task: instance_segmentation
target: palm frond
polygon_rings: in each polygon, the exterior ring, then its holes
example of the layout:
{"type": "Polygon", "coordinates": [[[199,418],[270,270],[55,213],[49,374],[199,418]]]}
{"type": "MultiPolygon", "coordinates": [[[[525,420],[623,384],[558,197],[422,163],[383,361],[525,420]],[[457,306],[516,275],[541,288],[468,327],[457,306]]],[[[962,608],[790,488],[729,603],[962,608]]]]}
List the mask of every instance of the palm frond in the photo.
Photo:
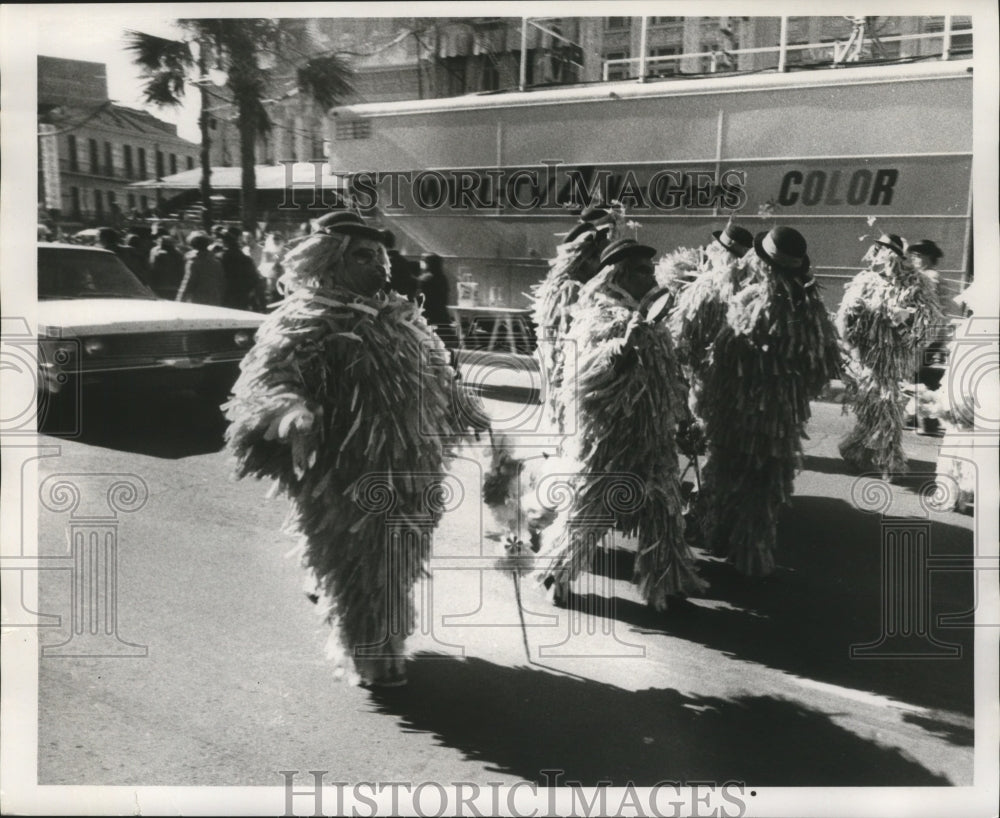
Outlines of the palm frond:
{"type": "Polygon", "coordinates": [[[326,110],[354,93],[354,88],[352,80],[353,72],[348,64],[335,55],[310,57],[297,71],[296,81],[298,89],[309,95],[318,104],[326,110]]]}

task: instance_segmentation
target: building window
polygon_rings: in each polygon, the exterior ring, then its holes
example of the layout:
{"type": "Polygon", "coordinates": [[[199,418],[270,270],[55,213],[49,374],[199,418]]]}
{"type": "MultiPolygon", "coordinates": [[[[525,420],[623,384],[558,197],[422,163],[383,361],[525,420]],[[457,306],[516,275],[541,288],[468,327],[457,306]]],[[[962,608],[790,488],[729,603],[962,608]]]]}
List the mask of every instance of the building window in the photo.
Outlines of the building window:
{"type": "MultiPolygon", "coordinates": [[[[630,63],[618,63],[607,66],[607,77],[609,81],[622,80],[628,78],[630,74],[630,63]]],[[[627,50],[621,50],[607,52],[604,56],[605,61],[628,59],[631,53],[627,50]]]]}
{"type": "Polygon", "coordinates": [[[90,169],[91,173],[96,174],[100,173],[99,161],[98,144],[96,139],[88,139],[90,169]]]}
{"type": "Polygon", "coordinates": [[[143,216],[147,213],[149,208],[148,205],[148,198],[145,196],[140,196],[140,206],[143,216]]]}
{"type": "Polygon", "coordinates": [[[684,17],[651,17],[649,20],[650,25],[658,26],[679,23],[683,22],[684,17]]]}
{"type": "Polygon", "coordinates": [[[195,166],[195,162],[193,157],[189,156],[186,159],[187,170],[193,170],[195,166]]]}
{"type": "Polygon", "coordinates": [[[127,194],[127,204],[130,214],[135,210],[136,206],[136,202],[135,195],[130,193],[131,194],[127,194]]]}
{"type": "Polygon", "coordinates": [[[138,178],[141,180],[147,179],[147,173],[146,152],[144,148],[140,147],[137,151],[138,178]]]}
{"type": "Polygon", "coordinates": [[[177,159],[176,154],[171,153],[169,159],[170,157],[170,172],[172,176],[178,172],[177,159]]]}
{"type": "Polygon", "coordinates": [[[607,17],[605,20],[605,31],[620,31],[629,30],[631,26],[631,18],[627,17],[607,17]]]}
{"type": "MultiPolygon", "coordinates": [[[[678,60],[657,60],[647,64],[647,75],[653,77],[665,77],[677,75],[678,69],[678,60]]],[[[681,53],[679,46],[668,46],[651,49],[650,57],[659,57],[676,56],[681,53]]]]}
{"type": "Polygon", "coordinates": [[[164,169],[164,155],[162,151],[156,150],[156,179],[162,178],[165,174],[164,169]]]}
{"type": "Polygon", "coordinates": [[[129,145],[123,145],[123,152],[124,170],[127,179],[134,179],[134,173],[132,147],[129,145]]]}
{"type": "Polygon", "coordinates": [[[111,142],[104,142],[104,171],[106,176],[110,177],[114,176],[113,153],[111,142]]]}
{"type": "Polygon", "coordinates": [[[71,214],[73,218],[80,218],[80,192],[78,187],[70,187],[71,207],[71,214]]]}
{"type": "Polygon", "coordinates": [[[94,211],[98,217],[102,217],[104,212],[102,196],[101,191],[94,189],[94,211]]]}
{"type": "Polygon", "coordinates": [[[366,119],[341,119],[337,118],[335,126],[335,140],[369,139],[371,135],[371,121],[366,119]]]}
{"type": "Polygon", "coordinates": [[[79,166],[77,148],[77,141],[76,136],[72,134],[68,136],[68,146],[69,168],[72,171],[79,171],[79,166]]]}

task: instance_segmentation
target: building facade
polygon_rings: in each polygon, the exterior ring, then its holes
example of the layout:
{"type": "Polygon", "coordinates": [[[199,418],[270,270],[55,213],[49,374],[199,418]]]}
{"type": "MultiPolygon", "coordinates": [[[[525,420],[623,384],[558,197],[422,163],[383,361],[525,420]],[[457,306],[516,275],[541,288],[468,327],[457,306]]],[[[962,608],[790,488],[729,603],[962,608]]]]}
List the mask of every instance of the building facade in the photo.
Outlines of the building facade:
{"type": "Polygon", "coordinates": [[[121,225],[130,220],[152,215],[157,205],[156,196],[131,189],[129,185],[135,181],[165,176],[198,166],[200,147],[178,136],[176,126],[158,119],[147,112],[116,104],[109,99],[105,64],[38,56],[39,172],[39,200],[48,218],[67,226],[121,225]]]}

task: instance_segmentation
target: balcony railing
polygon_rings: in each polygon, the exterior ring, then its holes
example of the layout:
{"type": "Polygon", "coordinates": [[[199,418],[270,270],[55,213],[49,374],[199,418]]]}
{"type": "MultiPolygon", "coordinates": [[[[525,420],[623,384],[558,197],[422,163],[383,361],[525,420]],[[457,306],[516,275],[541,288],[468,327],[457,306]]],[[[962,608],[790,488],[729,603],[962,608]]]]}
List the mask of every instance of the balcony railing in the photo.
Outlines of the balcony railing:
{"type": "MultiPolygon", "coordinates": [[[[736,70],[735,65],[730,69],[728,64],[736,63],[741,55],[777,55],[777,71],[784,71],[788,63],[789,52],[816,52],[812,57],[813,62],[822,63],[824,52],[828,53],[830,66],[844,64],[848,49],[851,45],[850,40],[799,44],[780,43],[776,46],[683,53],[674,55],[635,57],[603,60],[603,81],[610,81],[613,70],[623,67],[627,70],[627,78],[642,80],[658,70],[669,66],[673,68],[673,73],[679,73],[677,63],[682,60],[707,60],[709,73],[716,73],[721,70],[736,70]]],[[[882,45],[925,40],[942,40],[942,49],[939,56],[943,60],[949,59],[956,50],[970,55],[972,46],[956,46],[955,41],[958,37],[971,39],[973,32],[971,27],[953,28],[947,20],[943,31],[917,34],[908,34],[874,38],[866,37],[863,44],[870,48],[877,43],[882,45]]],[[[894,60],[898,57],[883,57],[887,60],[894,60]]]]}

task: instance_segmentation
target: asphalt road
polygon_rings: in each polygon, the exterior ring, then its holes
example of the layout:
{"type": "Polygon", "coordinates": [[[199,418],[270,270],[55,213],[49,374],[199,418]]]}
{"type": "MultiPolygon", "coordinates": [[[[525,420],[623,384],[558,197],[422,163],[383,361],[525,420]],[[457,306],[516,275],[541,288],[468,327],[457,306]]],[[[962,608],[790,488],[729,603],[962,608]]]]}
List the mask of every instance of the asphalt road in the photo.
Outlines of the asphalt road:
{"type": "MultiPolygon", "coordinates": [[[[698,563],[710,586],[704,595],[659,616],[645,609],[628,583],[629,543],[620,542],[604,565],[580,580],[568,611],[553,609],[534,586],[521,587],[527,631],[521,633],[513,578],[490,567],[501,546],[481,535],[489,526],[473,489],[443,521],[435,538],[432,580],[422,585],[422,630],[411,639],[410,686],[376,694],[335,681],[323,652],[325,631],[304,594],[290,539],[280,533],[287,501],[266,498],[267,485],[230,480],[218,415],[189,395],[162,395],[152,402],[86,404],[84,437],[42,437],[54,454],[39,461],[41,479],[73,474],[86,503],[106,504],[108,475],[131,474],[149,493],[141,508],[117,513],[117,640],[147,648],[145,657],[43,656],[39,661],[38,773],[41,784],[166,785],[279,785],[279,770],[332,770],[341,781],[546,782],[542,770],[562,770],[565,781],[652,784],[659,780],[746,781],[761,786],[969,785],[973,778],[973,629],[939,626],[936,617],[974,608],[971,571],[937,572],[925,593],[930,631],[915,647],[944,652],[933,643],[958,646],[961,655],[948,658],[850,657],[850,646],[877,641],[882,628],[881,556],[887,521],[902,517],[924,527],[934,556],[972,554],[973,517],[950,512],[927,513],[919,501],[920,473],[932,473],[938,440],[906,435],[914,476],[894,487],[886,517],[861,510],[851,498],[855,480],[836,455],[835,444],[850,423],[833,404],[815,404],[805,469],[797,480],[795,504],[781,518],[778,573],[764,580],[743,579],[707,556],[698,563]]],[[[42,646],[69,642],[73,623],[86,617],[72,606],[70,570],[40,571],[40,611],[60,618],[60,624],[40,629],[42,646]]],[[[40,513],[39,553],[66,558],[68,535],[105,511],[66,509],[40,513]]],[[[454,467],[464,486],[477,487],[478,464],[474,455],[454,467]]],[[[519,408],[490,401],[494,414],[511,418],[519,408]]]]}

